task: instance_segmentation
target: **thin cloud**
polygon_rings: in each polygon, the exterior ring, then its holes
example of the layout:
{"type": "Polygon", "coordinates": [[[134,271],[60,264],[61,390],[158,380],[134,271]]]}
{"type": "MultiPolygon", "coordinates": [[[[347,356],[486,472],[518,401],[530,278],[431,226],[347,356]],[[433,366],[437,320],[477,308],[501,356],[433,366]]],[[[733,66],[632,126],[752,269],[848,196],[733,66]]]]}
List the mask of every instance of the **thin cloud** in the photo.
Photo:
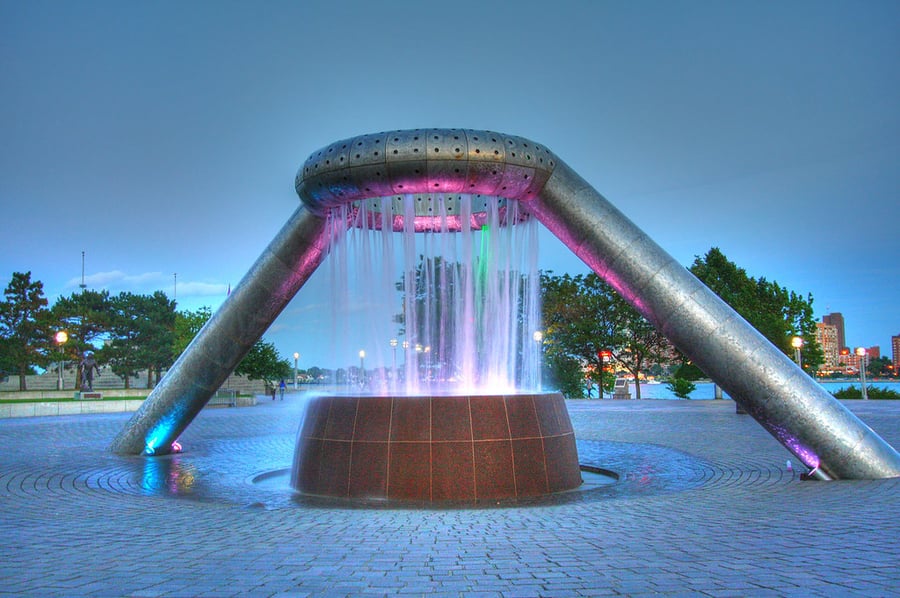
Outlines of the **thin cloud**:
{"type": "MultiPolygon", "coordinates": [[[[179,298],[198,297],[223,296],[227,294],[228,288],[227,283],[216,283],[200,281],[176,281],[174,275],[165,274],[161,272],[148,272],[136,274],[130,274],[117,270],[105,272],[98,272],[84,277],[84,284],[89,289],[106,290],[111,293],[128,292],[147,294],[160,290],[170,295],[176,293],[179,298]]],[[[72,278],[66,284],[66,289],[78,289],[81,284],[81,278],[72,278]]]]}
{"type": "Polygon", "coordinates": [[[178,282],[177,287],[177,293],[179,297],[184,296],[213,296],[226,295],[228,288],[227,284],[199,282],[178,282]]]}

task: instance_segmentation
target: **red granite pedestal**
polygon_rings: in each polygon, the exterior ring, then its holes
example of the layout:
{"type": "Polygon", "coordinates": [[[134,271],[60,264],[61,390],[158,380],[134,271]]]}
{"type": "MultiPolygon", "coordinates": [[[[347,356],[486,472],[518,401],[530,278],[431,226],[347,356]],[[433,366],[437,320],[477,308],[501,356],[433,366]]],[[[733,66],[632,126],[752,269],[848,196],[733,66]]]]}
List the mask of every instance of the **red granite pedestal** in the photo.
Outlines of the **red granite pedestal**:
{"type": "Polygon", "coordinates": [[[311,400],[297,443],[290,483],[295,490],[308,494],[338,497],[415,500],[422,501],[504,499],[536,496],[577,488],[582,482],[572,426],[562,395],[556,393],[477,396],[392,397],[360,396],[320,396],[311,400]]]}

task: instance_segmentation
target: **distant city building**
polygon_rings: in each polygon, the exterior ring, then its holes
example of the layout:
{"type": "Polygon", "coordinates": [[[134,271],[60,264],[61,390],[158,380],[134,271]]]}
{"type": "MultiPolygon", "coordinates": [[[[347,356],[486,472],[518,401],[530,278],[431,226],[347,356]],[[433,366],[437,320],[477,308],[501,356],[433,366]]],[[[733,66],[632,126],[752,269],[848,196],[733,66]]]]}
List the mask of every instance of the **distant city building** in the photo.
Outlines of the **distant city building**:
{"type": "Polygon", "coordinates": [[[845,329],[844,318],[840,312],[836,312],[834,313],[827,314],[822,317],[823,323],[835,326],[837,333],[837,340],[839,351],[847,348],[845,337],[845,329]]]}
{"type": "Polygon", "coordinates": [[[892,362],[895,373],[900,371],[900,335],[891,337],[892,349],[892,362]]]}
{"type": "Polygon", "coordinates": [[[837,327],[833,325],[822,322],[816,324],[816,340],[822,349],[824,355],[824,361],[819,367],[820,370],[831,371],[838,369],[840,364],[839,360],[841,349],[838,339],[838,334],[837,327]]]}
{"type": "MultiPolygon", "coordinates": [[[[842,368],[853,370],[859,372],[861,361],[861,357],[856,354],[855,350],[846,348],[841,351],[839,358],[839,363],[842,368]]],[[[880,346],[873,346],[865,349],[863,365],[867,367],[872,359],[876,359],[880,357],[880,346]]]]}

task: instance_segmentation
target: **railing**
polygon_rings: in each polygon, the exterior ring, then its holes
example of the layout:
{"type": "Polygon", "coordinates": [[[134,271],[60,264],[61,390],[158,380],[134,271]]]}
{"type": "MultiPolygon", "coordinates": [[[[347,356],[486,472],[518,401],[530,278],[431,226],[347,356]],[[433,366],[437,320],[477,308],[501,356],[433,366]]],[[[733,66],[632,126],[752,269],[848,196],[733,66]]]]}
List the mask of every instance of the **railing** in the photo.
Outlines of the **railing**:
{"type": "Polygon", "coordinates": [[[221,389],[217,391],[207,403],[206,406],[223,406],[235,407],[236,405],[237,391],[229,389],[221,389]]]}

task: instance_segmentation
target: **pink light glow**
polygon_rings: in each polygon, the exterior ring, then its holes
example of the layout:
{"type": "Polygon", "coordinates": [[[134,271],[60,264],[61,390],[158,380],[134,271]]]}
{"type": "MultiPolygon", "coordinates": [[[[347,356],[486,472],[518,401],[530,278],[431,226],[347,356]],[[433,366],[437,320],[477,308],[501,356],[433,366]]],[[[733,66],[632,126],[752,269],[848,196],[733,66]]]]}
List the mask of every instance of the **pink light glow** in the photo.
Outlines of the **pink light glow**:
{"type": "MultiPolygon", "coordinates": [[[[413,229],[416,233],[437,232],[461,232],[463,228],[463,221],[460,215],[451,214],[444,216],[415,216],[413,229]]],[[[383,230],[384,224],[384,216],[381,212],[369,211],[364,211],[365,227],[360,216],[360,208],[354,204],[348,212],[347,225],[374,230],[383,230]]],[[[481,230],[488,222],[488,214],[484,212],[475,212],[470,215],[469,222],[469,230],[476,231],[481,230]]],[[[401,214],[393,214],[391,218],[391,231],[396,232],[406,232],[405,217],[401,214]]],[[[507,207],[498,208],[499,224],[503,226],[510,224],[510,215],[507,207]]],[[[528,214],[520,211],[515,217],[514,223],[524,222],[529,218],[528,214]]]]}

